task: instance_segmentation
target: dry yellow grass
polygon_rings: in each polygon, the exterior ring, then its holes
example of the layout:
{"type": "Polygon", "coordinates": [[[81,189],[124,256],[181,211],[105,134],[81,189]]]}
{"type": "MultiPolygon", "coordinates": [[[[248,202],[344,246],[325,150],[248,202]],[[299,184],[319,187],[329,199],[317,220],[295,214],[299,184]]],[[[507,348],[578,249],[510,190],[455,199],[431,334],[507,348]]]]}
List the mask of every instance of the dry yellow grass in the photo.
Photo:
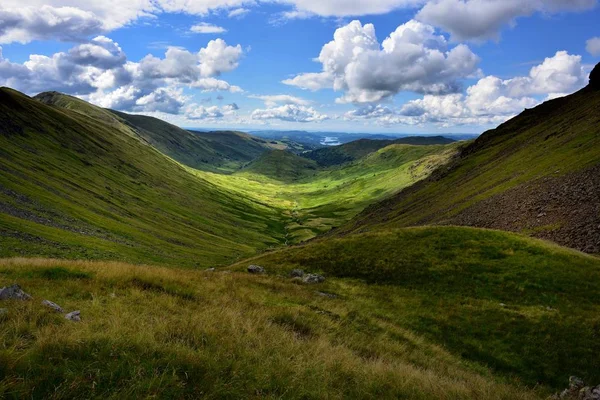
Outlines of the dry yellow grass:
{"type": "Polygon", "coordinates": [[[243,273],[196,271],[100,262],[79,262],[20,258],[0,260],[0,284],[18,283],[35,298],[28,302],[6,302],[2,306],[9,310],[0,323],[0,397],[99,398],[173,397],[178,398],[369,398],[448,399],[535,399],[539,394],[498,381],[488,370],[464,362],[407,330],[388,321],[372,318],[360,302],[353,302],[352,293],[361,290],[360,282],[331,280],[319,289],[343,294],[339,299],[320,297],[314,287],[295,284],[285,277],[255,276],[243,273]],[[46,297],[68,310],[81,309],[82,323],[72,323],[39,305],[46,297]]]}

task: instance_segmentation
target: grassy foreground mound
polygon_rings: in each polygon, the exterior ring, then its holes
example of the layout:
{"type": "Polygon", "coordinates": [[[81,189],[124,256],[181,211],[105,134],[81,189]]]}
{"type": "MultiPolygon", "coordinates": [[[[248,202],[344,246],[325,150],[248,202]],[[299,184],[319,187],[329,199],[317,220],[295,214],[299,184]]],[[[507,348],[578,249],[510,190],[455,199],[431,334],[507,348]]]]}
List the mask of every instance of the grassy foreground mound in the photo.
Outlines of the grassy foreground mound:
{"type": "MultiPolygon", "coordinates": [[[[318,240],[304,246],[269,253],[249,260],[266,268],[269,272],[287,274],[295,268],[339,278],[328,288],[356,306],[369,319],[423,334],[426,339],[443,347],[454,355],[489,368],[501,375],[518,379],[530,386],[539,384],[561,389],[570,375],[579,375],[591,382],[600,382],[600,298],[597,284],[600,280],[600,259],[545,242],[505,232],[456,227],[423,227],[351,235],[346,237],[318,240]]],[[[233,267],[244,269],[246,263],[233,267]]]]}
{"type": "Polygon", "coordinates": [[[387,298],[388,293],[400,289],[365,285],[358,280],[332,279],[319,287],[299,285],[284,277],[144,267],[117,263],[56,261],[39,259],[0,260],[0,283],[18,282],[34,299],[26,302],[4,301],[0,305],[8,310],[0,318],[0,398],[87,398],[110,399],[137,398],[275,398],[298,399],[384,398],[427,399],[490,399],[521,400],[542,398],[548,393],[540,387],[534,392],[507,380],[497,378],[486,368],[464,360],[410,330],[400,317],[411,307],[422,303],[418,292],[403,291],[404,295],[396,299],[387,298]],[[81,309],[82,322],[74,323],[40,304],[43,299],[50,299],[68,310],[81,309]],[[335,293],[340,297],[332,298],[319,295],[316,290],[335,293]]]}

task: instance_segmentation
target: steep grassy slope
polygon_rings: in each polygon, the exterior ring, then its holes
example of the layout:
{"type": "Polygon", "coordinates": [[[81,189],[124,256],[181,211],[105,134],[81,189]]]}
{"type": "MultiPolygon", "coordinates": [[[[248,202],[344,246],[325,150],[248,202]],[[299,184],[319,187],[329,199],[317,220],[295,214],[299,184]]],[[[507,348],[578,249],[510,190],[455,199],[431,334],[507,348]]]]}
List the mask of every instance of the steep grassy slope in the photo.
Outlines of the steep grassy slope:
{"type": "Polygon", "coordinates": [[[231,172],[256,158],[271,148],[267,141],[237,132],[190,132],[158,119],[146,116],[128,114],[112,111],[126,122],[151,144],[163,153],[188,166],[203,170],[222,172],[231,172]]]}
{"type": "MultiPolygon", "coordinates": [[[[234,266],[233,270],[241,270],[251,263],[263,266],[271,274],[288,274],[294,267],[339,278],[329,284],[325,290],[340,296],[341,301],[356,305],[362,319],[402,328],[424,336],[427,340],[444,347],[454,355],[489,368],[501,375],[517,378],[532,387],[538,384],[558,388],[562,388],[570,375],[578,375],[591,382],[600,382],[600,359],[596,356],[600,351],[600,300],[597,283],[600,278],[600,259],[544,242],[505,232],[455,227],[426,227],[394,230],[322,239],[303,246],[265,254],[234,266]]],[[[335,308],[324,308],[328,312],[335,312],[335,308]]]]}
{"type": "Polygon", "coordinates": [[[232,172],[258,157],[263,153],[277,147],[285,146],[278,143],[274,143],[239,132],[226,131],[220,132],[193,132],[185,130],[156,118],[140,115],[134,115],[111,110],[106,110],[91,105],[83,100],[56,92],[44,92],[34,97],[43,103],[78,112],[84,115],[93,117],[114,125],[125,124],[142,139],[163,153],[185,165],[198,169],[217,172],[232,172]]]}
{"type": "Polygon", "coordinates": [[[87,109],[84,113],[47,105],[9,89],[0,89],[0,256],[38,255],[71,258],[127,260],[137,262],[192,266],[208,266],[224,263],[254,253],[257,249],[279,244],[278,236],[283,241],[283,227],[278,213],[249,199],[244,199],[191,174],[181,166],[141,141],[135,131],[115,120],[105,121],[106,111],[84,103],[87,109]]]}
{"type": "Polygon", "coordinates": [[[435,168],[448,162],[462,144],[456,143],[450,145],[426,146],[391,145],[355,162],[327,169],[316,169],[316,163],[286,152],[271,152],[247,168],[229,176],[195,172],[200,176],[216,184],[237,192],[242,196],[278,209],[286,221],[287,243],[295,243],[312,238],[346,222],[374,201],[380,200],[428,176],[435,168]]]}
{"type": "MultiPolygon", "coordinates": [[[[0,282],[18,281],[35,299],[28,302],[1,302],[7,313],[0,315],[0,398],[93,399],[185,398],[226,399],[344,399],[348,398],[446,400],[475,399],[498,400],[543,399],[548,392],[542,389],[535,391],[517,387],[513,381],[502,382],[487,369],[456,356],[409,329],[399,318],[413,305],[423,308],[422,302],[437,303],[437,298],[409,298],[407,290],[394,301],[386,298],[395,288],[365,285],[356,280],[334,279],[318,287],[299,285],[284,277],[143,267],[122,264],[33,260],[0,260],[0,282]],[[51,299],[68,310],[81,309],[82,322],[74,323],[39,304],[43,298],[51,299]],[[316,290],[335,292],[340,297],[330,298],[319,295],[316,290]]],[[[485,305],[497,313],[511,314],[490,300],[485,305]]]]}
{"type": "Polygon", "coordinates": [[[380,140],[362,139],[337,146],[323,148],[304,153],[301,155],[315,161],[321,166],[329,167],[330,166],[338,165],[357,160],[385,147],[395,144],[422,145],[434,145],[449,144],[454,142],[454,140],[439,136],[432,137],[410,137],[394,140],[380,140]]]}
{"type": "Polygon", "coordinates": [[[591,253],[600,253],[600,145],[600,90],[589,87],[572,95],[547,102],[518,116],[495,129],[487,132],[465,149],[449,168],[441,169],[427,180],[403,191],[396,196],[368,209],[356,220],[344,228],[341,232],[387,229],[395,227],[429,224],[457,224],[495,228],[526,233],[547,239],[591,253]]]}

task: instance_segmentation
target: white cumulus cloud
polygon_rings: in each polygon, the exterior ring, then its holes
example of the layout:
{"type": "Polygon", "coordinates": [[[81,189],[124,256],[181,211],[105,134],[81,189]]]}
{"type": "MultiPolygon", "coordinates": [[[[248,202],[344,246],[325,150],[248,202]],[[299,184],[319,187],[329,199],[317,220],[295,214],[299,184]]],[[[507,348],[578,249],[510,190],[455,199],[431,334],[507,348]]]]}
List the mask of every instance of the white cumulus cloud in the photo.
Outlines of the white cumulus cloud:
{"type": "Polygon", "coordinates": [[[89,42],[80,44],[65,52],[56,53],[50,56],[31,55],[25,63],[14,63],[0,55],[0,85],[8,86],[27,93],[32,94],[42,91],[55,90],[79,96],[103,107],[113,108],[125,111],[179,113],[188,99],[182,92],[185,87],[199,89],[203,91],[219,91],[242,92],[240,88],[216,77],[237,67],[242,54],[241,46],[230,46],[220,39],[212,41],[195,53],[181,48],[169,47],[163,58],[148,55],[138,62],[128,61],[125,54],[117,43],[104,36],[99,36],[89,42]]]}
{"type": "Polygon", "coordinates": [[[582,66],[580,56],[571,55],[563,51],[559,51],[552,57],[546,58],[541,64],[531,68],[529,75],[504,80],[494,76],[486,76],[468,88],[465,93],[455,93],[443,95],[426,95],[421,98],[407,102],[397,110],[381,105],[368,105],[344,114],[347,120],[374,120],[381,125],[404,124],[434,124],[445,127],[461,125],[482,125],[499,124],[528,108],[533,107],[545,99],[549,99],[575,91],[584,86],[587,80],[587,74],[582,66]]]}
{"type": "Polygon", "coordinates": [[[377,102],[403,91],[434,94],[454,93],[460,91],[460,79],[477,74],[479,59],[465,44],[450,48],[445,38],[440,35],[435,35],[434,27],[412,20],[400,26],[380,44],[376,38],[374,25],[370,24],[363,25],[358,21],[354,21],[347,25],[336,30],[334,40],[323,46],[318,61],[322,64],[323,72],[302,74],[282,82],[286,84],[312,90],[331,88],[345,93],[338,101],[342,103],[364,103],[377,102]]]}

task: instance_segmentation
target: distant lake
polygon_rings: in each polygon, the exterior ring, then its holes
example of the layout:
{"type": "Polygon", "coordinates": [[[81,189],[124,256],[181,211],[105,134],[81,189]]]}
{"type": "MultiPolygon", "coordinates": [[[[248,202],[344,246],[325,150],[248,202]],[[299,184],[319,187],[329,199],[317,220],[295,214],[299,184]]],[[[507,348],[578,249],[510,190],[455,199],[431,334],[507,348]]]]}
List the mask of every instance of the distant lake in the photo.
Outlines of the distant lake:
{"type": "Polygon", "coordinates": [[[335,146],[343,144],[340,142],[338,137],[326,136],[326,137],[322,139],[320,143],[321,145],[330,146],[335,146]]]}

